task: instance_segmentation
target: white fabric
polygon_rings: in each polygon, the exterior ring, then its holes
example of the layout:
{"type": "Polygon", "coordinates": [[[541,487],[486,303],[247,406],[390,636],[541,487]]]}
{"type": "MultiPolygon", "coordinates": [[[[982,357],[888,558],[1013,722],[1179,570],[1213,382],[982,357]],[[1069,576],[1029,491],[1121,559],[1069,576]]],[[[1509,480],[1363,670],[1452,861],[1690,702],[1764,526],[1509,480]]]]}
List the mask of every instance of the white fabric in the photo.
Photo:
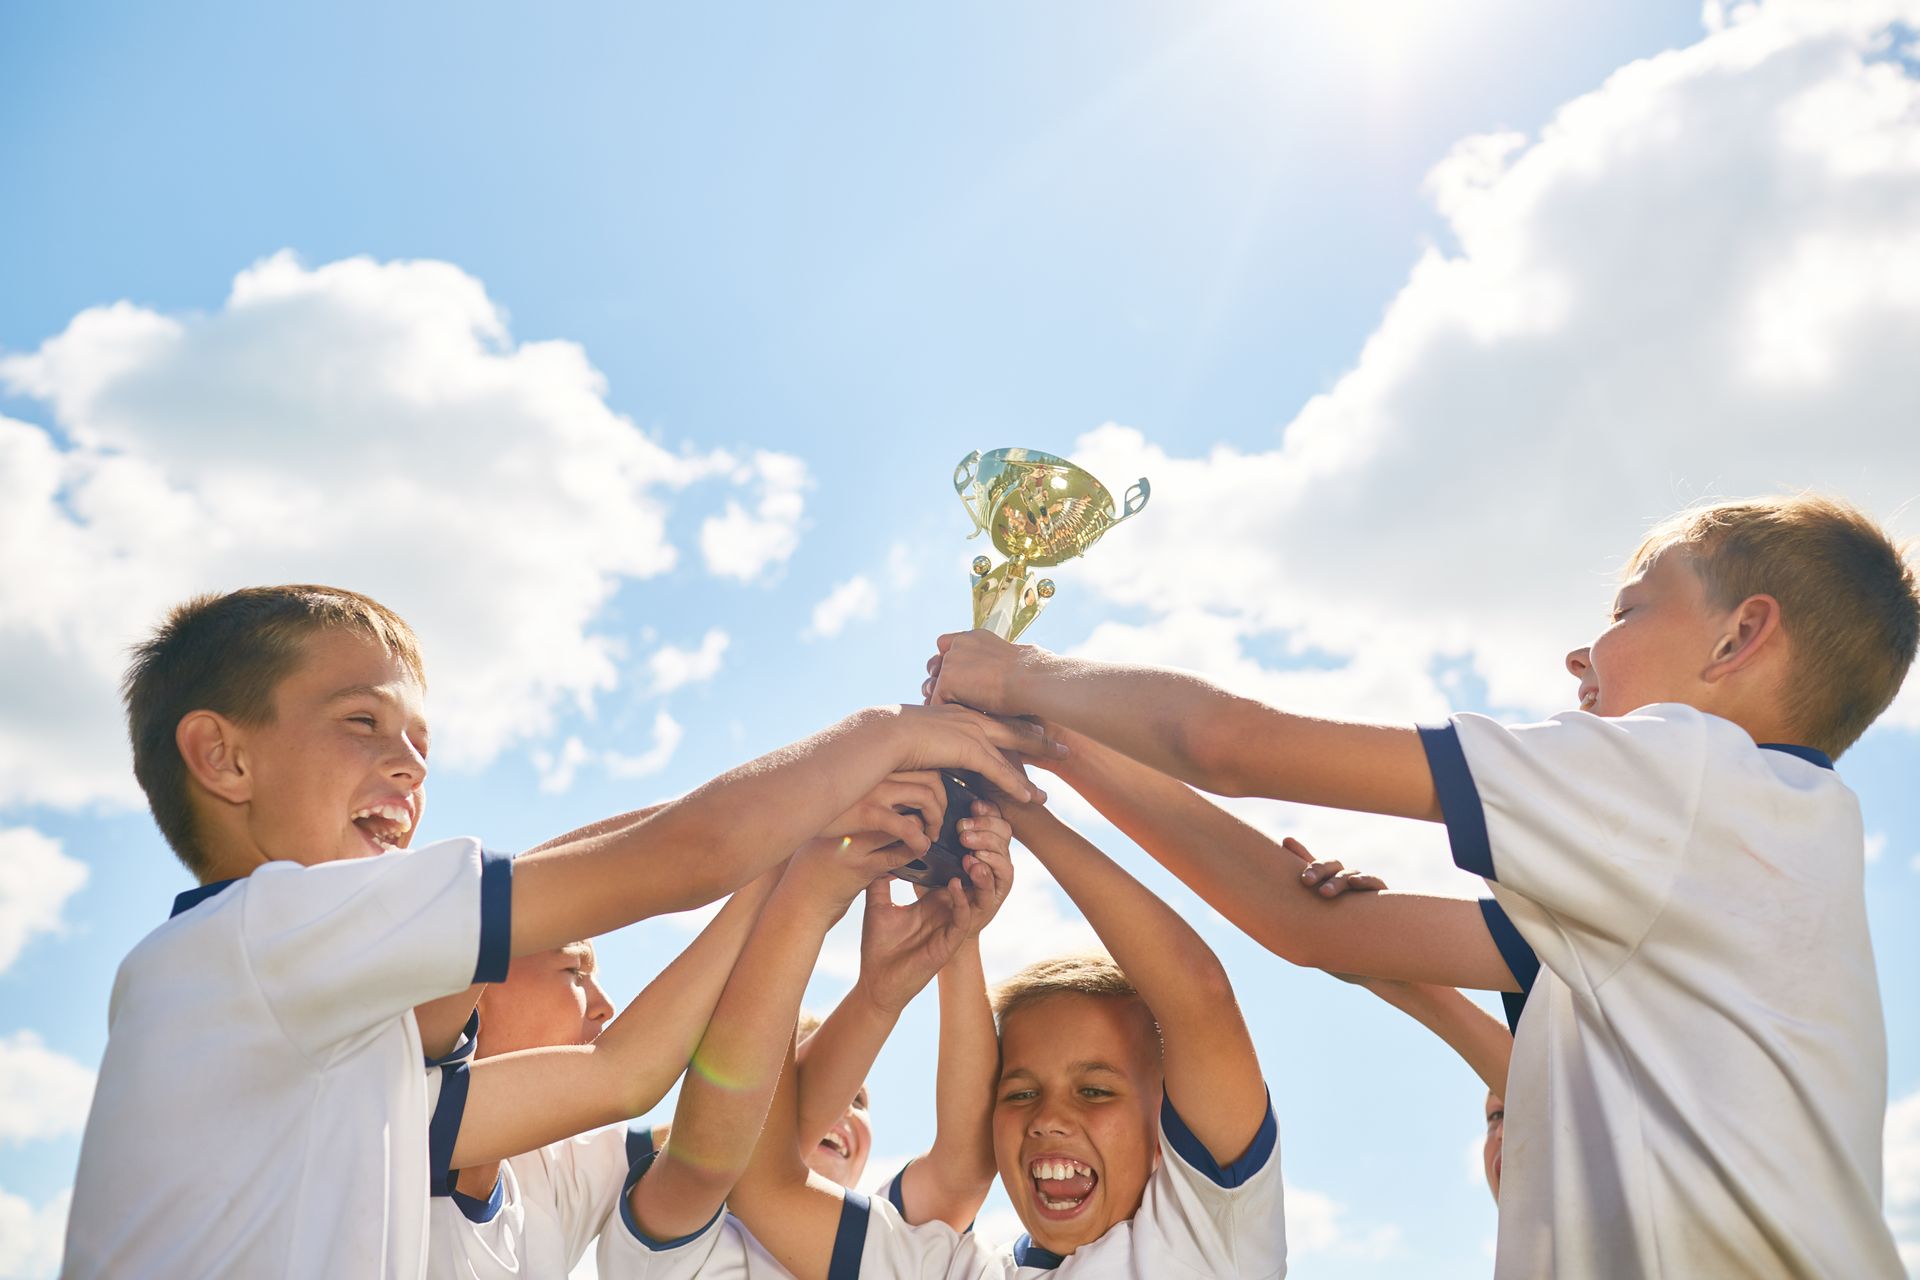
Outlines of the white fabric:
{"type": "Polygon", "coordinates": [[[603,1230],[616,1207],[628,1169],[626,1124],[612,1124],[518,1157],[509,1162],[516,1174],[526,1207],[526,1275],[536,1277],[565,1275],[573,1269],[603,1230]]]}
{"type": "Polygon", "coordinates": [[[909,1226],[886,1199],[871,1200],[860,1274],[866,1280],[1034,1280],[1038,1277],[1124,1277],[1130,1280],[1276,1280],[1286,1274],[1283,1186],[1277,1143],[1238,1186],[1224,1186],[1180,1156],[1163,1120],[1160,1136],[1160,1158],[1135,1215],[1069,1255],[1053,1270],[1017,1264],[1013,1245],[992,1246],[939,1222],[909,1226]]]}
{"type": "Polygon", "coordinates": [[[526,1205],[511,1161],[500,1165],[501,1208],[484,1223],[469,1219],[450,1196],[432,1196],[430,1203],[426,1275],[429,1280],[523,1280],[528,1277],[565,1275],[569,1268],[538,1270],[532,1267],[525,1243],[528,1233],[526,1205]]]}
{"type": "MultiPolygon", "coordinates": [[[[1881,1213],[1881,1145],[1887,1081],[1885,1031],[1863,899],[1863,829],[1857,799],[1832,771],[1783,751],[1759,749],[1740,727],[1681,704],[1659,704],[1613,720],[1577,712],[1513,729],[1467,714],[1452,721],[1484,812],[1496,896],[1543,965],[1518,1030],[1508,1083],[1496,1276],[1510,1280],[1548,1276],[1801,1276],[1898,1277],[1902,1269],[1881,1213]]],[[[1449,809],[1447,820],[1463,865],[1461,815],[1449,809]]]]}
{"type": "Polygon", "coordinates": [[[661,1249],[641,1240],[624,1218],[615,1215],[602,1233],[596,1256],[599,1280],[758,1280],[792,1280],[792,1274],[779,1264],[735,1217],[724,1212],[699,1233],[661,1249]]]}
{"type": "Polygon", "coordinates": [[[383,856],[311,866],[272,862],[161,925],[137,945],[118,970],[110,1007],[108,1040],[81,1152],[66,1245],[65,1276],[304,1277],[419,1277],[427,1236],[428,1087],[413,1006],[464,988],[474,977],[481,939],[481,848],[460,838],[383,856]]]}

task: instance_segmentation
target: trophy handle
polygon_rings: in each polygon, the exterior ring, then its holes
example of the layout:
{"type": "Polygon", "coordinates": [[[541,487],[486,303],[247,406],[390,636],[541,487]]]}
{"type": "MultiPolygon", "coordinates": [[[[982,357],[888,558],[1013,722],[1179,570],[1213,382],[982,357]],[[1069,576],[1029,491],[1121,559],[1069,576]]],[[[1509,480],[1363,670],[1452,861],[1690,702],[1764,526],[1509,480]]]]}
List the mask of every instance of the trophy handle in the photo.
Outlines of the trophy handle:
{"type": "Polygon", "coordinates": [[[978,472],[979,451],[975,450],[968,453],[955,468],[953,479],[954,487],[976,528],[967,536],[972,539],[987,528],[981,513],[975,510],[975,503],[969,495],[969,490],[974,488],[978,472]]]}
{"type": "Polygon", "coordinates": [[[1147,505],[1151,491],[1150,482],[1143,476],[1124,495],[1122,514],[1108,526],[1109,529],[1139,513],[1147,505]]]}

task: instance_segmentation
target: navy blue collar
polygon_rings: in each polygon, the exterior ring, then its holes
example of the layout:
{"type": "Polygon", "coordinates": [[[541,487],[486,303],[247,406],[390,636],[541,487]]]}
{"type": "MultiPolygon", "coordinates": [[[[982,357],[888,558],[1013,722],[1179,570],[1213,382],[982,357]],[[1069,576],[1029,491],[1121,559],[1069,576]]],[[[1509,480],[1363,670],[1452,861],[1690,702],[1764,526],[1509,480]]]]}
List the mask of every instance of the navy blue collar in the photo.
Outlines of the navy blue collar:
{"type": "Polygon", "coordinates": [[[1052,1270],[1057,1268],[1065,1261],[1064,1257],[1033,1243],[1029,1234],[1023,1232],[1013,1246],[1013,1255],[1017,1266],[1052,1270]]]}
{"type": "Polygon", "coordinates": [[[1779,743],[1761,743],[1757,745],[1762,749],[1780,751],[1807,761],[1819,767],[1831,771],[1835,768],[1832,759],[1825,753],[1817,749],[1797,744],[1779,743]]]}
{"type": "Polygon", "coordinates": [[[202,885],[181,893],[176,896],[169,918],[180,915],[216,895],[225,889],[238,882],[238,878],[231,878],[202,885]]]}

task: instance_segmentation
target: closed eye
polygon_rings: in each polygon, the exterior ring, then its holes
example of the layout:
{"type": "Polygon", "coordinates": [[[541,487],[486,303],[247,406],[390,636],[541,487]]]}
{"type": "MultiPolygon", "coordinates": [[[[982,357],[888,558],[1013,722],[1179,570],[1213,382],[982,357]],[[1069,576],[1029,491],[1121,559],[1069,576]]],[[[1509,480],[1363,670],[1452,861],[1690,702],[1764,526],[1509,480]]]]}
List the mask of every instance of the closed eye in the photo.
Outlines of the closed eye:
{"type": "Polygon", "coordinates": [[[370,729],[377,728],[376,719],[370,715],[356,715],[348,718],[351,723],[363,724],[370,729]]]}

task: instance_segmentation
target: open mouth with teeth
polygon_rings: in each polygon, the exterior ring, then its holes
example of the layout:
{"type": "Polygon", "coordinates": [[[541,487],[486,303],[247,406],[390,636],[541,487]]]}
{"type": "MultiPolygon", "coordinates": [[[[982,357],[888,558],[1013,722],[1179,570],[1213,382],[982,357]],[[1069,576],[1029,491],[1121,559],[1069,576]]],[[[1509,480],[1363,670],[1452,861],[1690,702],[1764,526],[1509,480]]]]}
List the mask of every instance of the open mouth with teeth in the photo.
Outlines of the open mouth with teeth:
{"type": "Polygon", "coordinates": [[[349,818],[375,852],[383,852],[399,847],[412,829],[412,814],[404,804],[384,803],[357,810],[349,818]]]}
{"type": "Polygon", "coordinates": [[[1098,1181],[1098,1174],[1085,1164],[1068,1158],[1044,1157],[1031,1161],[1028,1172],[1034,1187],[1035,1200],[1045,1215],[1051,1218],[1070,1218],[1085,1205],[1098,1181]]]}
{"type": "Polygon", "coordinates": [[[818,1144],[818,1148],[842,1159],[851,1159],[851,1145],[846,1136],[837,1128],[825,1134],[818,1144]]]}

